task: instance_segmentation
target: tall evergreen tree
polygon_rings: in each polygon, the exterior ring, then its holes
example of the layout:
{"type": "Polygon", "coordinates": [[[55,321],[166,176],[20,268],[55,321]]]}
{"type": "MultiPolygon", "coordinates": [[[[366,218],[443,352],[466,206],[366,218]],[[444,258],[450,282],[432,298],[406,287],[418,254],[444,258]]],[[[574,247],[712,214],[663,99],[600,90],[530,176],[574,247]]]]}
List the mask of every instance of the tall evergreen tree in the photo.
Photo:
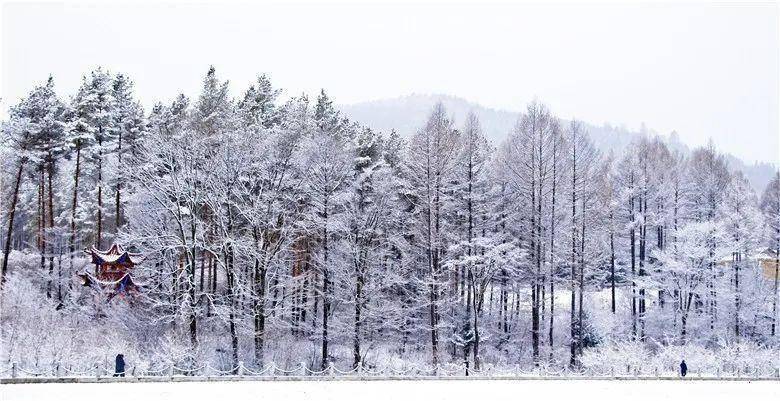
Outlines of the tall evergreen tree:
{"type": "Polygon", "coordinates": [[[763,213],[766,226],[766,243],[770,251],[774,251],[775,256],[774,265],[774,273],[771,322],[770,333],[773,337],[777,335],[778,301],[779,294],[778,289],[778,280],[780,269],[780,172],[777,172],[768,185],[761,197],[760,206],[763,213]]]}

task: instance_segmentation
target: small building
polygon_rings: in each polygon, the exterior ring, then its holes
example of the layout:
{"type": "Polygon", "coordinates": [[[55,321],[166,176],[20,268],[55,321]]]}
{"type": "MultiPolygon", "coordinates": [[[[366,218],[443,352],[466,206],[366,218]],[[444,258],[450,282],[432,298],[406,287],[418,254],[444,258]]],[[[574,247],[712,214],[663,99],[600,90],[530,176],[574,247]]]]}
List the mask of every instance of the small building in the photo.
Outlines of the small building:
{"type": "Polygon", "coordinates": [[[132,273],[133,268],[142,260],[141,254],[128,252],[120,244],[113,244],[108,250],[102,251],[93,246],[84,252],[91,256],[91,261],[94,266],[94,271],[86,270],[78,275],[82,280],[82,285],[92,287],[97,287],[108,292],[109,300],[117,295],[134,293],[139,290],[139,286],[133,278],[132,273]]]}
{"type": "Polygon", "coordinates": [[[778,273],[778,256],[775,250],[770,248],[766,248],[763,250],[754,257],[757,261],[762,270],[764,277],[770,280],[775,280],[775,278],[778,273]]]}
{"type": "MultiPolygon", "coordinates": [[[[767,280],[774,282],[777,270],[776,267],[778,264],[776,251],[770,248],[765,248],[746,258],[751,263],[746,266],[753,266],[760,269],[763,277],[767,280]]],[[[734,261],[733,256],[721,258],[717,263],[717,265],[728,268],[734,265],[734,261]]]]}

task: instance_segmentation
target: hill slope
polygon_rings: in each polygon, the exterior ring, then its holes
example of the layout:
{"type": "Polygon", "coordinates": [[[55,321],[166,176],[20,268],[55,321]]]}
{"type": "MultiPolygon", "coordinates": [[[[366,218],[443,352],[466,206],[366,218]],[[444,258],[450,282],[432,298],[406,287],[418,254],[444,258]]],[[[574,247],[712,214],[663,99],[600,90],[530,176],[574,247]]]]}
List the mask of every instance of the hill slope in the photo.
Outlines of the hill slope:
{"type": "MultiPolygon", "coordinates": [[[[479,117],[485,136],[496,145],[500,144],[513,129],[519,116],[517,112],[493,109],[458,97],[447,95],[431,95],[411,94],[413,95],[338,106],[342,111],[351,119],[383,132],[394,130],[403,136],[410,136],[423,125],[432,107],[438,102],[442,102],[457,126],[461,125],[468,113],[473,112],[479,117]]],[[[598,126],[584,122],[594,145],[604,154],[611,152],[619,156],[629,144],[642,135],[642,133],[610,125],[598,126]]],[[[759,195],[774,175],[774,168],[769,163],[747,163],[727,153],[727,159],[732,169],[743,171],[759,195]]],[[[671,148],[686,153],[690,152],[689,147],[681,142],[677,133],[661,136],[671,148]]],[[[657,134],[649,129],[648,134],[657,134]]]]}

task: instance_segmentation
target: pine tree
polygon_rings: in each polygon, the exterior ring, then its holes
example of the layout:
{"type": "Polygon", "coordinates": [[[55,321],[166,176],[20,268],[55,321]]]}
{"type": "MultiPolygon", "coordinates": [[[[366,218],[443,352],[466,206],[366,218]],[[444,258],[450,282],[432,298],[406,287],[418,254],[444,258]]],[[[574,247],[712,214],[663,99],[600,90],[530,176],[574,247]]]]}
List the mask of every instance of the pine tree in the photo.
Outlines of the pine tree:
{"type": "Polygon", "coordinates": [[[752,190],[748,180],[738,171],[731,180],[725,194],[722,213],[724,219],[725,231],[728,237],[725,245],[731,250],[731,263],[733,270],[734,315],[734,335],[738,340],[743,334],[741,327],[741,318],[743,298],[740,272],[748,267],[746,260],[750,255],[754,254],[759,242],[758,234],[760,230],[760,214],[756,197],[752,190]]]}
{"type": "Polygon", "coordinates": [[[354,171],[345,206],[345,216],[348,229],[345,233],[349,258],[354,270],[354,296],[349,301],[354,303],[353,344],[353,367],[356,368],[362,364],[363,352],[362,346],[366,329],[366,324],[372,316],[368,315],[373,310],[368,307],[371,294],[371,278],[378,274],[377,261],[383,258],[388,249],[381,241],[388,227],[390,212],[393,205],[393,178],[389,167],[384,160],[384,142],[381,136],[368,128],[363,128],[357,133],[354,146],[355,150],[354,171]]]}
{"type": "MultiPolygon", "coordinates": [[[[723,201],[724,195],[729,184],[730,176],[727,165],[723,157],[715,151],[714,145],[711,141],[707,147],[694,150],[691,156],[689,172],[689,184],[691,188],[691,203],[696,207],[692,210],[694,219],[699,222],[706,222],[712,225],[718,224],[719,216],[718,212],[723,201]]],[[[710,318],[710,331],[714,332],[718,314],[717,303],[717,293],[716,284],[718,276],[718,272],[715,266],[718,259],[716,255],[723,250],[718,249],[719,242],[714,236],[709,245],[708,265],[709,275],[706,285],[709,290],[706,299],[707,312],[710,318]]]]}
{"type": "Polygon", "coordinates": [[[65,107],[54,91],[53,78],[49,77],[45,84],[37,87],[21,102],[10,110],[11,120],[4,128],[9,141],[20,156],[9,213],[9,229],[6,239],[6,250],[3,263],[3,278],[7,265],[7,260],[10,249],[10,241],[17,200],[24,166],[30,161],[35,167],[36,174],[39,178],[38,187],[38,242],[40,254],[40,268],[44,271],[47,254],[49,263],[48,278],[46,289],[47,296],[51,298],[54,267],[54,198],[53,177],[57,171],[57,163],[65,151],[64,140],[65,125],[63,119],[65,107]]]}
{"type": "Polygon", "coordinates": [[[415,232],[415,246],[419,254],[419,260],[426,265],[419,271],[427,288],[428,299],[425,303],[428,309],[431,346],[432,364],[435,368],[439,362],[439,352],[442,286],[444,278],[442,272],[444,253],[448,245],[445,238],[444,216],[450,212],[445,207],[448,201],[450,179],[455,167],[455,162],[458,151],[458,134],[446,112],[443,105],[439,103],[433,109],[424,127],[416,132],[411,139],[408,152],[408,157],[404,172],[409,188],[407,196],[414,206],[415,232]]]}
{"type": "Polygon", "coordinates": [[[245,93],[243,98],[238,103],[238,111],[245,125],[249,127],[260,127],[268,129],[280,124],[282,115],[276,105],[276,102],[282,90],[273,88],[270,79],[267,75],[263,74],[258,77],[255,84],[251,85],[245,93]]]}
{"type": "Polygon", "coordinates": [[[315,264],[322,283],[318,293],[322,300],[321,353],[321,369],[325,369],[330,361],[329,344],[330,339],[329,326],[334,293],[333,282],[337,265],[334,261],[338,256],[336,238],[342,235],[343,226],[337,222],[341,219],[343,196],[349,181],[352,156],[351,141],[351,133],[342,117],[332,106],[332,102],[323,90],[317,100],[313,117],[313,129],[305,144],[304,155],[306,169],[305,186],[309,196],[308,201],[309,213],[307,217],[311,235],[316,239],[318,248],[315,254],[315,264]]]}
{"type": "Polygon", "coordinates": [[[200,95],[197,102],[193,106],[191,122],[193,128],[202,136],[212,138],[216,141],[216,136],[230,129],[233,120],[231,116],[232,108],[232,102],[229,95],[229,81],[221,82],[217,77],[215,68],[211,66],[203,79],[203,83],[200,95]]]}
{"type": "Polygon", "coordinates": [[[571,193],[570,201],[571,211],[570,225],[571,231],[570,288],[571,295],[570,308],[570,359],[569,364],[574,367],[577,363],[577,355],[582,353],[584,316],[583,299],[584,295],[587,233],[586,228],[591,217],[590,202],[593,196],[594,186],[592,181],[598,156],[580,122],[572,120],[567,134],[569,155],[569,163],[571,182],[569,189],[571,193]],[[576,315],[575,308],[579,308],[576,315]]]}
{"type": "Polygon", "coordinates": [[[112,95],[115,100],[115,109],[113,127],[114,131],[113,135],[116,139],[116,147],[114,151],[117,158],[114,177],[115,185],[115,228],[117,232],[124,222],[121,209],[122,205],[122,188],[126,167],[123,163],[123,158],[134,157],[139,143],[145,133],[146,124],[142,107],[134,98],[133,83],[125,74],[116,74],[112,86],[112,95]]]}
{"type": "Polygon", "coordinates": [[[81,86],[71,105],[72,112],[70,136],[76,155],[76,163],[74,172],[73,199],[71,211],[71,238],[70,253],[75,252],[76,243],[80,241],[76,237],[77,219],[82,227],[90,223],[93,228],[93,235],[87,240],[102,248],[104,213],[103,190],[108,177],[104,166],[107,155],[115,149],[112,145],[115,132],[114,125],[115,101],[112,90],[112,75],[99,67],[83,78],[81,86]],[[80,192],[91,192],[95,190],[95,204],[88,199],[86,203],[80,203],[79,198],[80,192]],[[80,188],[82,175],[91,181],[92,188],[80,188]],[[79,219],[77,215],[79,207],[85,217],[79,219]],[[86,216],[94,212],[94,218],[91,223],[86,216]]]}
{"type": "Polygon", "coordinates": [[[775,254],[775,263],[773,289],[772,312],[770,334],[773,338],[777,334],[778,304],[778,275],[780,267],[780,172],[778,172],[767,186],[761,198],[760,206],[763,213],[766,226],[766,242],[770,250],[773,250],[775,254]]]}
{"type": "Polygon", "coordinates": [[[493,227],[489,227],[488,214],[492,211],[490,193],[489,173],[488,169],[492,150],[484,136],[477,116],[471,112],[467,118],[461,136],[460,152],[455,173],[459,186],[456,190],[455,203],[461,215],[462,225],[459,229],[463,231],[460,237],[460,251],[453,261],[457,277],[456,286],[460,286],[459,300],[466,306],[463,315],[462,335],[458,339],[464,348],[464,359],[467,365],[469,354],[473,352],[473,369],[479,369],[479,333],[478,304],[482,302],[486,288],[493,279],[486,274],[491,271],[488,261],[482,259],[488,244],[488,236],[493,233],[493,227]]]}

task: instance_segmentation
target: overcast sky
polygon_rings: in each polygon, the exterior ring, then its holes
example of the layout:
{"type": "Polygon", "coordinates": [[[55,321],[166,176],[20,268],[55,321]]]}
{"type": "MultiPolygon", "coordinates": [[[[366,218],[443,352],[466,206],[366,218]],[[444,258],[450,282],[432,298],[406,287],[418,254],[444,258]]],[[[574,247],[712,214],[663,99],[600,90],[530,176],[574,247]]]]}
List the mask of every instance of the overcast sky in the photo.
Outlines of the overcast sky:
{"type": "Polygon", "coordinates": [[[690,3],[684,5],[599,3],[489,5],[432,3],[420,6],[413,3],[360,5],[343,1],[336,4],[232,3],[189,5],[185,3],[153,4],[4,4],[2,10],[2,105],[5,109],[52,73],[60,94],[70,96],[78,86],[81,75],[99,65],[129,74],[135,81],[137,93],[147,107],[158,100],[170,100],[179,92],[194,96],[210,63],[216,66],[219,76],[232,82],[232,95],[238,95],[258,73],[266,73],[290,95],[326,88],[338,104],[420,93],[453,94],[494,108],[521,110],[526,102],[536,97],[547,103],[560,117],[581,119],[597,124],[608,122],[637,129],[642,122],[664,134],[676,129],[686,143],[697,146],[712,138],[718,147],[746,160],[779,161],[780,153],[778,102],[780,67],[780,38],[777,3],[747,5],[690,3]]]}

